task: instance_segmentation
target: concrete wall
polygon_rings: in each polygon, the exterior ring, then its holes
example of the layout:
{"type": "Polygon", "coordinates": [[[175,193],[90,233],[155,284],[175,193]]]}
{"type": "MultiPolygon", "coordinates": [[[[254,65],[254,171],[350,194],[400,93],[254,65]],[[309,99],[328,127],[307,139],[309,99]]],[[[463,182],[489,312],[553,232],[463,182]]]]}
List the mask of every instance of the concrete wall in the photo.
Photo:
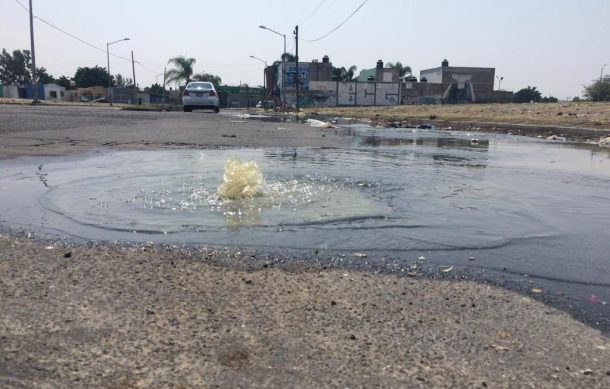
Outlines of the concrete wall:
{"type": "Polygon", "coordinates": [[[55,84],[45,84],[44,86],[44,90],[45,100],[60,101],[62,100],[61,93],[61,88],[59,85],[55,84]]]}
{"type": "Polygon", "coordinates": [[[3,92],[2,93],[2,97],[9,98],[19,98],[19,91],[17,86],[13,85],[3,85],[2,88],[3,92]]]}
{"type": "Polygon", "coordinates": [[[263,99],[263,96],[254,94],[249,95],[247,94],[227,94],[227,108],[254,108],[259,101],[263,99]]]}
{"type": "Polygon", "coordinates": [[[303,106],[320,107],[333,107],[337,106],[337,81],[310,81],[310,90],[306,98],[302,100],[303,106]]]}
{"type": "Polygon", "coordinates": [[[332,81],[332,63],[328,62],[327,63],[319,62],[311,62],[309,65],[309,78],[310,82],[313,81],[332,81]]]}
{"type": "Polygon", "coordinates": [[[376,85],[378,83],[372,82],[358,82],[356,85],[356,100],[355,105],[360,106],[371,106],[375,105],[376,85]]]}
{"type": "Polygon", "coordinates": [[[401,84],[401,104],[405,104],[409,105],[414,104],[421,104],[440,103],[443,92],[443,84],[436,84],[417,82],[415,83],[405,83],[401,84]]]}
{"type": "Polygon", "coordinates": [[[397,69],[389,68],[376,68],[376,72],[375,81],[380,82],[399,82],[399,76],[398,71],[397,69]]]}
{"type": "Polygon", "coordinates": [[[428,83],[442,84],[443,82],[443,75],[442,68],[435,68],[433,69],[429,69],[420,71],[420,82],[422,77],[426,78],[428,83]]]}
{"type": "Polygon", "coordinates": [[[79,97],[78,92],[77,90],[65,90],[63,94],[63,98],[62,99],[63,101],[67,101],[74,102],[79,101],[79,97]]]}
{"type": "Polygon", "coordinates": [[[377,83],[375,93],[375,105],[396,105],[400,104],[400,83],[377,83]]]}
{"type": "Polygon", "coordinates": [[[494,91],[493,92],[490,102],[497,103],[510,103],[513,101],[514,95],[512,91],[496,91],[498,90],[494,91]]]}
{"type": "Polygon", "coordinates": [[[463,87],[469,87],[472,92],[472,102],[482,102],[491,101],[493,92],[495,72],[495,68],[450,67],[445,67],[443,70],[443,85],[446,89],[451,85],[460,89],[463,87]]]}
{"type": "Polygon", "coordinates": [[[337,106],[352,106],[356,104],[356,82],[338,82],[337,85],[338,96],[337,99],[337,106]]]}

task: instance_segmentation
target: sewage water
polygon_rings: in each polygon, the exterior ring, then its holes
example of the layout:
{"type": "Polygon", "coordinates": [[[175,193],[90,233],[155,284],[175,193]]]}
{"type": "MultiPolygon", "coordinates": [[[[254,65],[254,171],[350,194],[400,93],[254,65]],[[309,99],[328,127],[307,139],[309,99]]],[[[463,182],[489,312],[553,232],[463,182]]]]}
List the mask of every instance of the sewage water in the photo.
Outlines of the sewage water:
{"type": "Polygon", "coordinates": [[[574,297],[596,295],[599,301],[610,301],[610,153],[602,149],[509,136],[406,129],[378,129],[353,125],[348,133],[353,137],[353,147],[342,149],[315,148],[211,150],[127,151],[91,154],[79,157],[25,158],[0,162],[0,224],[11,229],[31,231],[43,237],[68,237],[76,240],[141,241],[246,247],[367,254],[368,262],[380,257],[409,261],[424,255],[431,263],[464,266],[512,275],[514,279],[569,291],[574,297]],[[216,194],[227,159],[233,156],[257,163],[267,184],[266,195],[225,201],[216,194]]]}

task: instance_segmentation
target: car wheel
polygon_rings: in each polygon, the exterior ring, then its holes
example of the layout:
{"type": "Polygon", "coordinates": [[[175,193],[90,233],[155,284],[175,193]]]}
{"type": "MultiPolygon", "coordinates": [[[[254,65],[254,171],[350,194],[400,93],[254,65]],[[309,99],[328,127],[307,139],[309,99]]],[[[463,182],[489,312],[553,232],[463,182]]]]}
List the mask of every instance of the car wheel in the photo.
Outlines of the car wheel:
{"type": "Polygon", "coordinates": [[[184,112],[192,112],[192,108],[190,107],[184,106],[183,108],[184,112]]]}
{"type": "Polygon", "coordinates": [[[215,107],[214,109],[214,113],[219,113],[219,107],[215,107]]]}

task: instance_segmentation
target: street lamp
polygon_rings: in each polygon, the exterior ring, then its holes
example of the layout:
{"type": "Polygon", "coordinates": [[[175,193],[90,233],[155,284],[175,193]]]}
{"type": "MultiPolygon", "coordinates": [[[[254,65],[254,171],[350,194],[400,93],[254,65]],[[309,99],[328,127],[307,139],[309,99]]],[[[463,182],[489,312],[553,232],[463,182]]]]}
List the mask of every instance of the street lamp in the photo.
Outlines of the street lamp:
{"type": "Polygon", "coordinates": [[[285,85],[285,76],[286,72],[285,65],[285,59],[284,59],[286,51],[286,35],[278,32],[274,30],[263,25],[259,25],[259,28],[263,29],[268,30],[282,37],[283,37],[284,42],[284,46],[283,53],[281,57],[282,63],[282,76],[281,89],[281,93],[283,97],[283,104],[284,108],[286,106],[285,85]]]}
{"type": "Polygon", "coordinates": [[[267,62],[255,56],[251,55],[250,54],[250,58],[252,58],[264,63],[265,67],[263,74],[264,74],[264,79],[263,77],[264,84],[263,82],[264,92],[263,99],[265,99],[266,93],[266,76],[265,72],[268,65],[267,66],[267,62]]]}
{"type": "Polygon", "coordinates": [[[111,107],[112,105],[112,95],[110,91],[111,85],[111,75],[110,71],[109,52],[109,46],[115,43],[117,43],[123,41],[130,40],[130,38],[126,37],[127,38],[120,39],[116,41],[111,42],[107,42],[107,61],[109,78],[108,79],[108,97],[110,104],[111,107]]]}
{"type": "Polygon", "coordinates": [[[501,83],[503,79],[503,75],[502,77],[496,76],[496,80],[497,78],[499,82],[499,86],[498,89],[500,92],[501,88],[501,83]]]}

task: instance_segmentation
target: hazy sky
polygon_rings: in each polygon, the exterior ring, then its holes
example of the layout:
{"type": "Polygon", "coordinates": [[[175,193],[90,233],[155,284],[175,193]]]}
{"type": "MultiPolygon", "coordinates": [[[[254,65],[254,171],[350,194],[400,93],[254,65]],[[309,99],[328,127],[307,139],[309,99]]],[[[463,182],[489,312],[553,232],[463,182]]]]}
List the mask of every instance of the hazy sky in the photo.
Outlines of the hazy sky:
{"type": "MultiPolygon", "coordinates": [[[[370,0],[336,32],[316,42],[307,42],[324,35],[344,21],[365,0],[313,0],[291,1],[269,0],[214,0],[130,0],[33,0],[33,9],[36,16],[102,49],[97,50],[50,27],[39,20],[35,21],[36,54],[37,66],[44,66],[52,76],[73,76],[78,66],[106,66],[106,43],[127,37],[131,40],[111,45],[111,53],[127,58],[133,55],[143,66],[136,65],[136,79],[141,88],[154,83],[171,56],[183,55],[196,58],[195,72],[209,72],[220,76],[224,83],[262,85],[263,63],[248,57],[252,54],[270,63],[279,58],[283,49],[283,38],[257,27],[262,24],[286,34],[287,51],[294,52],[293,29],[298,23],[300,32],[299,53],[301,61],[321,59],[326,53],[335,67],[356,65],[360,69],[374,67],[378,59],[410,65],[417,77],[420,70],[439,66],[444,57],[454,66],[496,67],[496,75],[504,77],[501,88],[515,91],[528,85],[535,86],[545,95],[552,95],[561,99],[581,95],[584,85],[599,77],[602,66],[608,64],[603,73],[610,72],[610,0],[370,0]]],[[[30,49],[29,16],[16,0],[0,0],[0,49],[30,49]]],[[[131,77],[131,62],[111,56],[111,72],[131,77]]],[[[18,0],[27,7],[29,0],[18,0]]]]}

